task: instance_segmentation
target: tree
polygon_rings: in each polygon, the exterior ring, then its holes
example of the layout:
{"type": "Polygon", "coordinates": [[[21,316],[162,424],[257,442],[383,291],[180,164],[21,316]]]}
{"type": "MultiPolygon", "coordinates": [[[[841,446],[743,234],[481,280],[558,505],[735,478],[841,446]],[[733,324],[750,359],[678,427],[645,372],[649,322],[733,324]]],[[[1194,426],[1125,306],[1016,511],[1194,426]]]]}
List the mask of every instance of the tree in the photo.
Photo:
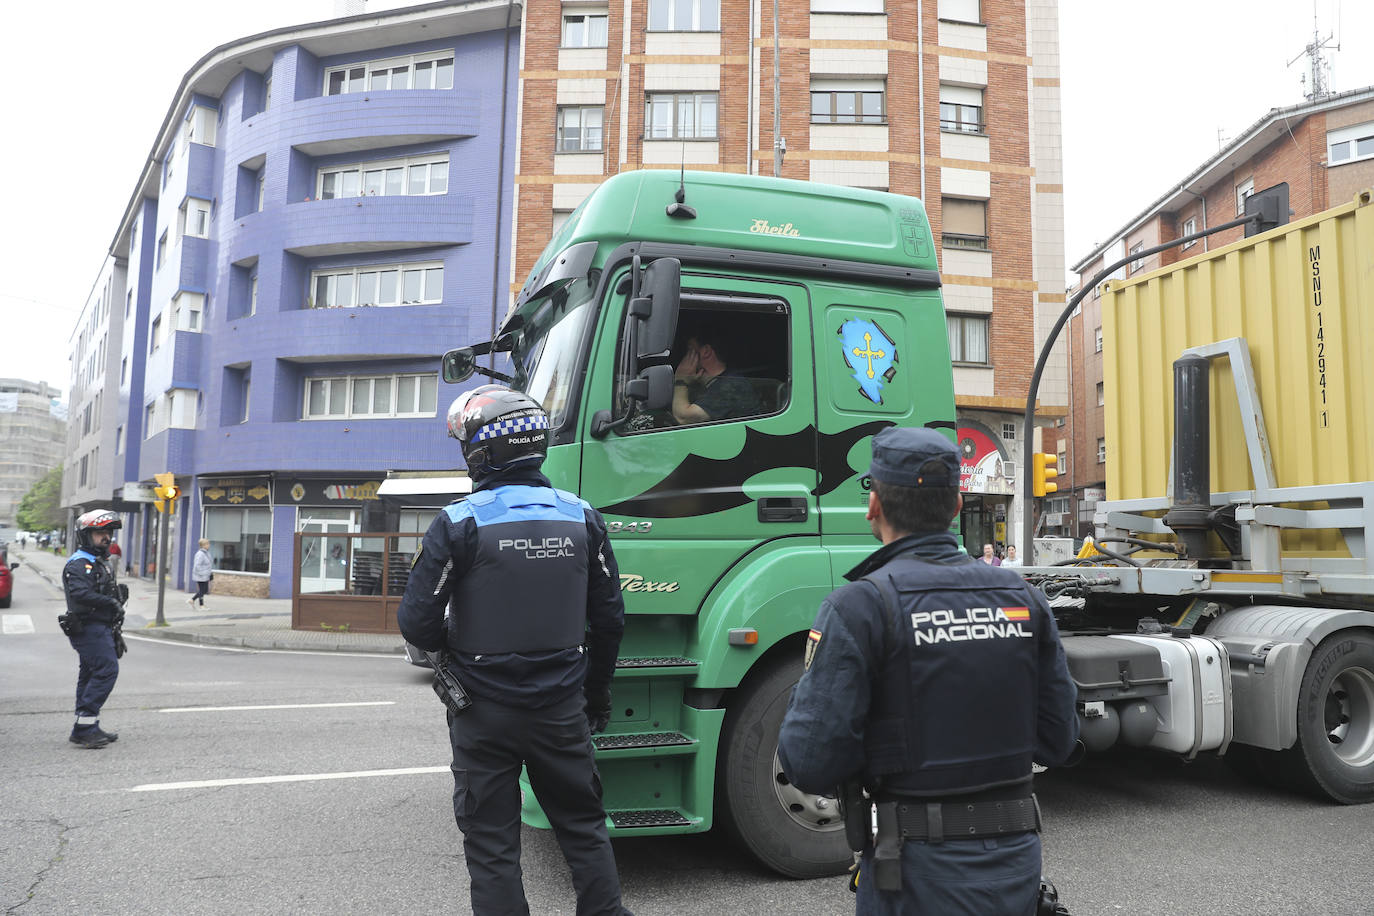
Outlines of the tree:
{"type": "Polygon", "coordinates": [[[19,528],[31,531],[44,531],[66,527],[66,514],[60,503],[60,495],[63,471],[63,467],[59,465],[51,470],[31,487],[22,499],[17,509],[16,518],[19,528]]]}

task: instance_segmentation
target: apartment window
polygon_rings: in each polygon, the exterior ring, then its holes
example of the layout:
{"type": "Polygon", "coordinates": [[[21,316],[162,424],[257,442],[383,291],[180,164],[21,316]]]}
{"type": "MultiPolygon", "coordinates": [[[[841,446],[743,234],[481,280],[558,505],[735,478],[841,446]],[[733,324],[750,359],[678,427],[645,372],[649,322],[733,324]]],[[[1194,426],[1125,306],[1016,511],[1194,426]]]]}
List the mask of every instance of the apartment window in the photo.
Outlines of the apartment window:
{"type": "Polygon", "coordinates": [[[1101,353],[1103,349],[1103,332],[1101,327],[1095,329],[1095,353],[1101,353]]]}
{"type": "Polygon", "coordinates": [[[150,328],[149,354],[153,353],[160,347],[162,340],[162,317],[159,315],[153,319],[150,328]]]}
{"type": "Polygon", "coordinates": [[[434,416],[437,406],[437,375],[427,374],[354,377],[310,378],[306,380],[303,419],[349,419],[434,416]]]}
{"type": "Polygon", "coordinates": [[[439,54],[415,55],[330,68],[325,71],[324,93],[330,96],[357,92],[402,89],[434,89],[447,90],[453,88],[454,59],[452,52],[439,54]]]}
{"type": "Polygon", "coordinates": [[[363,196],[415,196],[445,194],[448,189],[449,156],[441,154],[321,169],[317,177],[317,197],[322,200],[363,196]]]}
{"type": "Polygon", "coordinates": [[[126,320],[130,316],[132,301],[132,291],[126,292],[126,301],[125,316],[126,320]]]}
{"type": "Polygon", "coordinates": [[[183,144],[196,143],[208,146],[214,146],[216,142],[216,134],[218,111],[198,105],[192,107],[185,120],[182,133],[183,144]]]}
{"type": "Polygon", "coordinates": [[[885,105],[885,84],[882,80],[868,81],[813,80],[811,86],[811,123],[882,123],[886,122],[885,105]]]}
{"type": "Polygon", "coordinates": [[[88,470],[88,466],[89,454],[81,457],[79,475],[79,486],[85,486],[87,482],[88,470]]]}
{"type": "Polygon", "coordinates": [[[262,100],[261,111],[266,111],[270,107],[272,95],[272,75],[270,70],[263,74],[262,85],[262,100]]]}
{"type": "Polygon", "coordinates": [[[200,238],[208,238],[210,229],[210,211],[211,205],[209,201],[193,198],[188,198],[179,210],[178,219],[178,235],[183,236],[190,236],[200,238]]]}
{"type": "Polygon", "coordinates": [[[810,13],[857,13],[880,14],[885,13],[885,0],[810,0],[810,13]]]}
{"type": "Polygon", "coordinates": [[[553,210],[551,222],[551,238],[557,236],[569,219],[572,213],[572,210],[553,210]]]}
{"type": "Polygon", "coordinates": [[[443,262],[423,262],[414,264],[358,267],[316,271],[312,273],[311,286],[313,294],[306,306],[313,308],[338,308],[362,306],[390,306],[440,303],[443,295],[443,262]]]}
{"type": "Polygon", "coordinates": [[[982,24],[980,0],[938,0],[938,15],[940,19],[958,22],[975,23],[982,24]]]}
{"type": "Polygon", "coordinates": [[[1106,454],[1105,438],[1097,438],[1097,463],[1104,463],[1106,454]]]}
{"type": "Polygon", "coordinates": [[[265,168],[257,173],[256,182],[257,191],[256,202],[256,211],[260,212],[264,209],[265,199],[265,168]]]}
{"type": "Polygon", "coordinates": [[[124,428],[122,425],[117,428],[116,433],[115,452],[117,455],[123,453],[124,449],[124,428]]]}
{"type": "Polygon", "coordinates": [[[128,358],[124,357],[121,361],[120,382],[121,387],[126,383],[127,379],[128,358]]]}
{"type": "Polygon", "coordinates": [[[251,378],[249,373],[245,371],[242,377],[242,382],[238,423],[247,423],[249,414],[249,401],[251,385],[251,378]]]}
{"type": "Polygon", "coordinates": [[[159,238],[157,249],[156,266],[160,269],[164,264],[166,259],[167,243],[167,233],[165,230],[159,238]]]}
{"type": "Polygon", "coordinates": [[[987,201],[950,198],[942,198],[942,246],[948,248],[959,248],[975,250],[988,250],[987,213],[987,201]]]}
{"type": "Polygon", "coordinates": [[[981,135],[985,133],[984,112],[984,93],[983,89],[946,85],[941,84],[940,89],[940,128],[944,131],[981,135]]]}
{"type": "Polygon", "coordinates": [[[1005,441],[1015,441],[1016,437],[1016,424],[1004,422],[1002,425],[1002,439],[1005,441]]]}
{"type": "Polygon", "coordinates": [[[1326,136],[1328,147],[1328,164],[1332,166],[1374,157],[1374,122],[1367,122],[1329,131],[1326,136]]]}
{"type": "MultiPolygon", "coordinates": [[[[1196,223],[1196,218],[1189,218],[1183,224],[1181,231],[1181,237],[1186,237],[1197,232],[1196,223]]],[[[1196,244],[1196,240],[1186,242],[1183,246],[1184,251],[1196,244]]]]}
{"type": "Polygon", "coordinates": [[[563,14],[561,47],[570,48],[602,48],[607,46],[607,13],[603,11],[596,12],[563,14]]]}
{"type": "Polygon", "coordinates": [[[180,292],[172,299],[173,319],[175,329],[196,332],[200,332],[202,328],[202,321],[205,299],[204,294],[185,292],[180,292]]]}
{"type": "Polygon", "coordinates": [[[145,405],[144,428],[144,439],[150,438],[161,430],[155,430],[154,425],[156,417],[156,402],[145,405]]]}
{"type": "Polygon", "coordinates": [[[717,139],[717,118],[718,92],[686,92],[682,93],[651,93],[647,96],[645,140],[671,139],[717,139]]]}
{"type": "Polygon", "coordinates": [[[1095,386],[1096,390],[1097,406],[1105,406],[1104,382],[1097,382],[1095,386]]]}
{"type": "Polygon", "coordinates": [[[250,279],[249,300],[249,306],[246,314],[249,316],[254,315],[256,311],[258,296],[258,277],[255,273],[250,279]]]}
{"type": "Polygon", "coordinates": [[[952,314],[947,316],[947,323],[951,360],[956,363],[988,365],[988,340],[989,318],[985,315],[956,315],[952,314]]]}
{"type": "Polygon", "coordinates": [[[602,149],[603,106],[588,106],[586,107],[559,107],[557,115],[556,151],[561,152],[596,152],[602,149]]]}
{"type": "Polygon", "coordinates": [[[1254,193],[1254,186],[1253,177],[1236,186],[1235,190],[1236,198],[1236,217],[1244,215],[1244,210],[1245,200],[1254,193]]]}
{"type": "Polygon", "coordinates": [[[719,31],[719,0],[649,0],[648,31],[719,31]]]}
{"type": "Polygon", "coordinates": [[[1130,247],[1128,254],[1134,257],[1130,263],[1129,268],[1131,273],[1137,272],[1143,268],[1144,264],[1143,259],[1134,256],[1138,255],[1143,249],[1143,242],[1134,245],[1130,247]]]}

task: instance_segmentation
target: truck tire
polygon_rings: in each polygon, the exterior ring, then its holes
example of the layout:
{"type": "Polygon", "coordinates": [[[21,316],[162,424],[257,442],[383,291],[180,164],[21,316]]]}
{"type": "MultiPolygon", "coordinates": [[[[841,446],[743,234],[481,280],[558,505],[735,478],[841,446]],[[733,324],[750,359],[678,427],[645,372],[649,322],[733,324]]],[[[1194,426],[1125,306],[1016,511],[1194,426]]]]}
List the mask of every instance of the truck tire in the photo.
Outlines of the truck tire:
{"type": "Polygon", "coordinates": [[[1314,651],[1306,667],[1299,692],[1297,745],[1281,753],[1282,771],[1291,786],[1346,804],[1374,802],[1374,636],[1367,631],[1347,630],[1330,635],[1314,651]]]}
{"type": "Polygon", "coordinates": [[[762,864],[787,877],[808,878],[843,874],[852,862],[836,800],[803,793],[790,785],[778,764],[777,751],[779,729],[792,689],[802,674],[800,651],[797,658],[776,664],[748,683],[725,719],[717,782],[719,819],[762,864]]]}

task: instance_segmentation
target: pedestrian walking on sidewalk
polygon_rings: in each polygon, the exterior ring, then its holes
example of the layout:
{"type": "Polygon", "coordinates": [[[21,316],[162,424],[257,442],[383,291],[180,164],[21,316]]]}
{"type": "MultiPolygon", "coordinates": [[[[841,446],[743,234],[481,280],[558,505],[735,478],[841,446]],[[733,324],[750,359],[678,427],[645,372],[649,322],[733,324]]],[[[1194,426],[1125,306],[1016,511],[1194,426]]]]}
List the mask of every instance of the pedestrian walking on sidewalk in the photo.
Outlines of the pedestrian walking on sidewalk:
{"type": "Polygon", "coordinates": [[[546,455],[549,421],[542,407],[524,393],[489,384],[460,395],[447,412],[449,434],[460,441],[475,490],[467,500],[448,505],[431,524],[418,551],[396,619],[404,637],[424,651],[450,653],[440,660],[471,696],[471,706],[448,716],[453,762],[455,819],[463,834],[474,914],[528,914],[520,864],[520,774],[522,764],[572,873],[578,916],[620,916],[625,913],[613,850],[610,844],[591,735],[606,728],[611,712],[611,685],[624,626],[624,607],[616,564],[602,515],[574,494],[555,489],[539,469],[546,455]]]}
{"type": "Polygon", "coordinates": [[[210,582],[213,577],[213,562],[209,551],[210,541],[202,537],[199,541],[199,548],[193,559],[192,577],[196,584],[196,593],[188,599],[188,604],[194,605],[199,602],[200,608],[204,609],[204,597],[208,594],[210,582]]]}
{"type": "Polygon", "coordinates": [[[65,565],[62,575],[68,613],[59,617],[59,623],[80,659],[76,691],[75,720],[69,741],[87,749],[100,748],[118,739],[117,733],[103,731],[99,724],[100,712],[116,681],[124,643],[119,631],[124,618],[123,597],[128,592],[115,583],[105,562],[113,531],[122,527],[118,517],[114,512],[95,510],[78,517],[76,525],[77,549],[65,565]]]}

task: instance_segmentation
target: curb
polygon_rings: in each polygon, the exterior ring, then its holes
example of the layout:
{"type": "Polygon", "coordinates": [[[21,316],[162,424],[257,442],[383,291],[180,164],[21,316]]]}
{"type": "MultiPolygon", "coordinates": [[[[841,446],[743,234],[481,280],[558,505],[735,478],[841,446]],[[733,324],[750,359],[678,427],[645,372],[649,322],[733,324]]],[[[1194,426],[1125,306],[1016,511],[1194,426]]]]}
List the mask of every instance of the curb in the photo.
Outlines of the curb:
{"type": "Polygon", "coordinates": [[[326,651],[347,652],[404,657],[404,647],[375,648],[364,645],[345,645],[325,643],[307,643],[252,637],[193,633],[162,628],[141,628],[133,632],[150,638],[205,645],[247,648],[262,651],[326,651]]]}

